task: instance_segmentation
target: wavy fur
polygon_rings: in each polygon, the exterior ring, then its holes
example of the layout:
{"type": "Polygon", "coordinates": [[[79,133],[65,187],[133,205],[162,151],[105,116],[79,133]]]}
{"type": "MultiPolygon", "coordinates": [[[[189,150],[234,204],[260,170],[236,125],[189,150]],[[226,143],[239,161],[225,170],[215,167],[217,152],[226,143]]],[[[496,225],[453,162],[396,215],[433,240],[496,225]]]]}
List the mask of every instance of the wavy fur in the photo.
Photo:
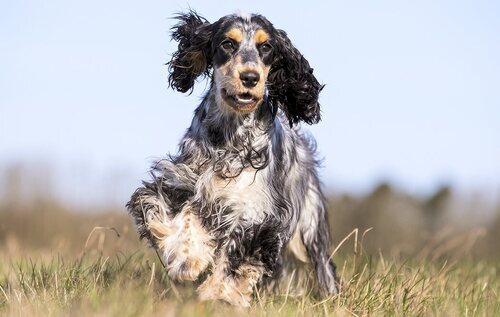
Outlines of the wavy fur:
{"type": "Polygon", "coordinates": [[[221,299],[236,305],[249,306],[253,286],[279,278],[286,261],[284,255],[287,248],[300,259],[311,263],[315,271],[320,290],[325,294],[336,294],[339,290],[335,267],[329,256],[329,231],[326,205],[317,172],[318,162],[315,158],[315,144],[312,137],[305,135],[296,124],[301,121],[311,124],[320,120],[318,97],[322,87],[315,78],[308,62],[291,43],[284,31],[276,30],[263,16],[225,16],[212,25],[194,12],[178,15],[179,22],[173,29],[172,38],[180,43],[169,64],[169,82],[174,89],[184,92],[191,89],[197,77],[204,75],[213,78],[210,88],[197,108],[190,126],[181,141],[178,153],[155,163],[152,170],[152,179],[136,190],[127,206],[137,225],[140,236],[147,239],[162,256],[171,277],[177,280],[197,280],[203,284],[197,289],[201,299],[221,299]],[[222,97],[228,84],[252,92],[251,88],[241,86],[240,79],[233,76],[238,67],[245,70],[252,69],[268,76],[262,79],[266,82],[267,92],[252,111],[238,111],[238,107],[222,97]],[[261,49],[262,44],[254,42],[256,30],[265,30],[271,49],[261,49]],[[227,34],[239,34],[235,29],[242,30],[240,42],[222,47],[220,43],[228,42],[227,34]]]}

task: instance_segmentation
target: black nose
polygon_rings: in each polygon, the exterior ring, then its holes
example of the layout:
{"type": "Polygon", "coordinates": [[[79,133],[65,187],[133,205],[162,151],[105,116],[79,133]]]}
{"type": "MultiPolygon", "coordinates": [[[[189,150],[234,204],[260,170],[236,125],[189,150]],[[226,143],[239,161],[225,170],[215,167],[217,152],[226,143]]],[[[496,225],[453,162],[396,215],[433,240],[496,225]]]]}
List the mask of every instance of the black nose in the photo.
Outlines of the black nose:
{"type": "Polygon", "coordinates": [[[260,78],[260,76],[257,72],[253,71],[242,71],[244,72],[240,72],[240,79],[245,87],[251,88],[256,86],[260,78]]]}

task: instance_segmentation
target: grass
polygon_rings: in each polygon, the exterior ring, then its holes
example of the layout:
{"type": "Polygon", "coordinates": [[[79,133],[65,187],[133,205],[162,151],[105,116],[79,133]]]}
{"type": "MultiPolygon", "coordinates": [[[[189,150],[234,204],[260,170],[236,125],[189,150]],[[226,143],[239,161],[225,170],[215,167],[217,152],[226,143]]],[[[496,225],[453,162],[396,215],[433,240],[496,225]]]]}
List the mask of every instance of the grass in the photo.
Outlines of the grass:
{"type": "Polygon", "coordinates": [[[408,224],[390,222],[400,216],[401,204],[397,204],[393,213],[387,213],[390,208],[383,204],[377,208],[372,194],[367,201],[349,199],[333,203],[335,254],[334,258],[343,282],[343,291],[332,299],[315,297],[312,274],[302,268],[292,268],[279,284],[278,291],[272,292],[262,287],[256,291],[251,309],[240,309],[218,302],[198,302],[193,284],[172,284],[155,253],[140,243],[131,220],[122,209],[117,212],[98,210],[94,213],[72,212],[69,208],[41,201],[27,206],[0,206],[0,316],[226,316],[464,316],[500,316],[500,255],[498,246],[500,227],[500,215],[488,226],[472,230],[447,230],[436,225],[431,230],[421,225],[429,222],[409,221],[408,224]]]}
{"type": "Polygon", "coordinates": [[[274,293],[261,289],[257,290],[252,308],[244,310],[213,302],[197,302],[193,285],[173,285],[152,253],[136,253],[131,255],[117,254],[110,256],[83,255],[72,260],[62,257],[36,260],[24,257],[0,262],[0,314],[19,316],[34,315],[40,316],[79,315],[144,316],[156,315],[169,316],[228,316],[241,315],[270,316],[315,316],[319,315],[338,316],[385,316],[389,315],[404,316],[500,316],[500,287],[499,266],[485,262],[463,261],[450,262],[411,258],[407,259],[388,259],[354,254],[337,260],[344,285],[342,293],[332,298],[320,299],[311,294],[312,280],[308,274],[290,274],[281,283],[281,291],[274,293]]]}

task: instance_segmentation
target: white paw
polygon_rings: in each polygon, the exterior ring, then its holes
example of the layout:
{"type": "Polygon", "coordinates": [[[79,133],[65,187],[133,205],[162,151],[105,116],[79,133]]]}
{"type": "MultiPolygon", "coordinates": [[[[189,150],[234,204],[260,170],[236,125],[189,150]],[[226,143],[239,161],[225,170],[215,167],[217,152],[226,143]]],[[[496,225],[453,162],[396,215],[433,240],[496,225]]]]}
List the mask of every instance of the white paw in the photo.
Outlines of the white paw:
{"type": "Polygon", "coordinates": [[[170,221],[148,223],[151,231],[158,240],[158,247],[161,253],[169,275],[172,279],[180,281],[194,281],[213,262],[215,247],[213,239],[202,226],[199,219],[187,209],[185,209],[170,221]]]}
{"type": "Polygon", "coordinates": [[[218,267],[213,274],[209,276],[197,290],[200,300],[204,301],[209,300],[222,300],[232,305],[244,307],[249,307],[254,289],[255,287],[262,277],[263,271],[262,267],[243,264],[237,272],[235,276],[227,276],[224,267],[218,267]]]}

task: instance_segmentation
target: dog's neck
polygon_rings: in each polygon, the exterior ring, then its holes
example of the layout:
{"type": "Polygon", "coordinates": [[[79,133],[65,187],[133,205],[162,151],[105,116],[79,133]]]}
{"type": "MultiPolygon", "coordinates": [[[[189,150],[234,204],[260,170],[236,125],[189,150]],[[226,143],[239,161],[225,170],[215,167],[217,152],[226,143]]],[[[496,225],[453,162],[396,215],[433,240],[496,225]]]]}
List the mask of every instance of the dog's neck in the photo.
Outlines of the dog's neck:
{"type": "Polygon", "coordinates": [[[204,162],[201,166],[193,165],[194,169],[211,168],[221,177],[233,177],[246,168],[261,169],[267,166],[268,162],[271,139],[278,129],[276,127],[278,120],[272,113],[265,99],[256,111],[246,114],[237,113],[225,105],[217,104],[213,86],[204,97],[202,102],[197,108],[191,125],[187,132],[186,138],[180,145],[181,158],[185,161],[204,162]],[[210,162],[207,166],[206,162],[210,162]]]}
{"type": "Polygon", "coordinates": [[[248,113],[238,113],[225,104],[220,104],[222,98],[216,98],[216,94],[220,93],[213,84],[203,99],[201,106],[203,113],[201,124],[204,128],[211,142],[216,146],[224,146],[231,145],[235,146],[242,145],[242,139],[248,142],[253,142],[268,132],[273,122],[274,117],[266,98],[265,98],[255,111],[248,113]]]}
{"type": "Polygon", "coordinates": [[[221,177],[234,177],[240,174],[242,170],[246,168],[261,169],[268,165],[269,147],[273,131],[275,131],[274,116],[268,108],[268,104],[265,100],[256,111],[246,114],[237,113],[225,105],[217,104],[214,88],[209,90],[196,110],[193,120],[184,140],[180,145],[181,155],[185,160],[196,158],[193,162],[211,162],[200,166],[194,164],[193,168],[197,169],[210,168],[221,177]]]}

